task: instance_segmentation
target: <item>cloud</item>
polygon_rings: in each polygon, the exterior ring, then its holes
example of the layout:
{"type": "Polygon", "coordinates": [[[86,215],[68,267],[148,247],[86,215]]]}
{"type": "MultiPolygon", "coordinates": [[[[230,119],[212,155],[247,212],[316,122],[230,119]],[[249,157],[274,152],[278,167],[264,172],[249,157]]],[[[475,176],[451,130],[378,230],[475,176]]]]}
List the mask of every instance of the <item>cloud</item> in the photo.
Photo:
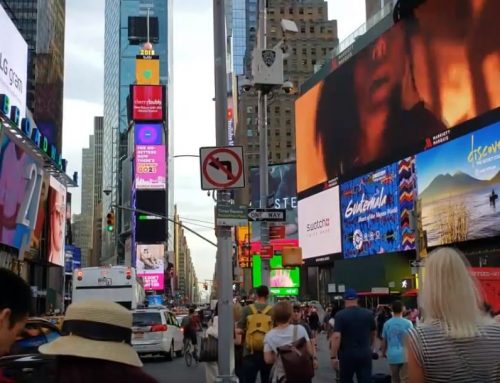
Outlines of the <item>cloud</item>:
{"type": "Polygon", "coordinates": [[[75,99],[91,101],[102,104],[103,100],[104,54],[104,0],[71,0],[67,2],[66,15],[65,58],[65,97],[75,99]]]}

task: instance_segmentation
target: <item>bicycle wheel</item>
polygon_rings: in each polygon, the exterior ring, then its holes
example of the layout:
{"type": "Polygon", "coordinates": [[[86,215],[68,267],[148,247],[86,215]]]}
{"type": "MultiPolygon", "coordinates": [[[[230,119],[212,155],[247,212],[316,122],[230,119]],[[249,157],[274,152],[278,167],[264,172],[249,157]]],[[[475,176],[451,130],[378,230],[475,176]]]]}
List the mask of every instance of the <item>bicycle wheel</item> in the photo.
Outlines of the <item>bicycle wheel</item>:
{"type": "Polygon", "coordinates": [[[193,357],[190,351],[186,351],[184,354],[184,356],[187,367],[190,367],[192,364],[193,357]]]}

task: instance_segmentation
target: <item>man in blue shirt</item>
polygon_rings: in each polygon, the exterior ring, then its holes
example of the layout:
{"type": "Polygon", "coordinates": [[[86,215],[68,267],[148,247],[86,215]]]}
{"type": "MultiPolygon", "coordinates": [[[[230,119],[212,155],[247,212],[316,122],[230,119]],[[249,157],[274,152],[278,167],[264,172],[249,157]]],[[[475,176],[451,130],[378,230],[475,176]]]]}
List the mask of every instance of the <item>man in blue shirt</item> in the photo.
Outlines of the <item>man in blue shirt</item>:
{"type": "Polygon", "coordinates": [[[355,374],[358,383],[371,383],[372,379],[372,348],[376,335],[376,330],[375,321],[372,312],[366,309],[359,307],[358,301],[357,291],[349,287],[344,294],[345,308],[336,314],[333,332],[330,339],[330,346],[332,365],[334,369],[338,371],[340,383],[352,383],[355,374]]]}
{"type": "Polygon", "coordinates": [[[393,317],[384,324],[382,335],[382,353],[388,360],[390,366],[393,383],[407,383],[408,379],[407,374],[406,360],[404,344],[406,334],[413,326],[412,322],[402,317],[404,307],[401,301],[396,301],[392,303],[393,317]]]}

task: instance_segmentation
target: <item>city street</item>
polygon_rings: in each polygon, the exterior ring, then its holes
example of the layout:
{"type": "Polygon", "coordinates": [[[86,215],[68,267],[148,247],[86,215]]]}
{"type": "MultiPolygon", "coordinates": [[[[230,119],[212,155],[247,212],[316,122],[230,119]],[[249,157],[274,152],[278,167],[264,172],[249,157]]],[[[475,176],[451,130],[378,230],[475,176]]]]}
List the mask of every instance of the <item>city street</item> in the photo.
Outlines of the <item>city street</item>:
{"type": "MultiPolygon", "coordinates": [[[[145,371],[152,375],[161,383],[186,381],[200,383],[205,381],[205,368],[203,363],[187,367],[183,358],[177,358],[170,362],[159,358],[157,359],[144,359],[144,367],[145,371]]],[[[320,338],[318,355],[319,357],[319,368],[316,372],[316,376],[313,380],[314,383],[330,383],[334,382],[335,374],[331,367],[325,334],[321,334],[320,338]]],[[[374,373],[389,373],[388,365],[385,359],[374,361],[374,373]]]]}

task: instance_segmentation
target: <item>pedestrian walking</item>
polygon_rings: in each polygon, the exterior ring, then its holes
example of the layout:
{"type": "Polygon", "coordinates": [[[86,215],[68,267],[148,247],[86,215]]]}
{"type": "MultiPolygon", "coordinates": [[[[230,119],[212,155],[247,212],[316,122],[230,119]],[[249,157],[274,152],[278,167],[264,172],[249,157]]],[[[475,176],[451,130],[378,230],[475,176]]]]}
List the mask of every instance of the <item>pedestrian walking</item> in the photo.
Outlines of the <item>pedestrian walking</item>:
{"type": "MultiPolygon", "coordinates": [[[[299,303],[295,303],[293,306],[293,311],[291,320],[291,324],[294,325],[301,325],[306,331],[310,340],[312,345],[314,346],[316,344],[315,341],[315,336],[309,325],[306,321],[302,319],[302,309],[299,303]]],[[[314,351],[314,355],[312,356],[316,357],[316,350],[313,346],[314,351]]]]}
{"type": "Polygon", "coordinates": [[[330,339],[330,348],[332,365],[334,369],[338,371],[340,383],[352,383],[354,375],[356,375],[358,383],[371,383],[372,367],[372,349],[376,336],[376,326],[373,314],[370,310],[359,307],[358,301],[357,291],[351,288],[344,293],[345,308],[336,314],[333,333],[330,339]]]}
{"type": "MultiPolygon", "coordinates": [[[[269,331],[266,335],[264,341],[264,358],[266,363],[273,366],[269,382],[272,383],[292,382],[297,381],[286,373],[286,362],[282,360],[283,357],[278,349],[284,346],[289,346],[302,339],[306,341],[305,349],[309,356],[299,361],[294,367],[296,374],[307,370],[311,371],[311,367],[317,367],[314,350],[306,330],[302,325],[295,324],[291,324],[292,316],[292,306],[288,301],[283,301],[276,304],[273,309],[273,321],[276,327],[269,331]]],[[[300,383],[310,383],[313,376],[300,380],[300,383]]]]}
{"type": "Polygon", "coordinates": [[[43,354],[56,356],[56,383],[108,383],[112,382],[129,383],[159,383],[141,369],[143,365],[136,352],[131,346],[132,326],[132,313],[115,302],[99,300],[88,300],[71,304],[68,308],[62,327],[62,336],[52,342],[39,347],[39,351],[43,354]]]}
{"type": "MultiPolygon", "coordinates": [[[[217,361],[211,361],[205,363],[205,369],[206,383],[214,383],[217,377],[218,373],[218,365],[217,361]]],[[[210,336],[218,340],[218,304],[217,304],[214,311],[214,315],[206,331],[206,337],[210,336]]]]}
{"type": "Polygon", "coordinates": [[[257,375],[260,373],[261,382],[268,382],[271,367],[264,362],[264,336],[272,329],[272,306],[268,305],[269,290],[267,286],[261,286],[256,289],[256,297],[255,302],[243,308],[236,335],[244,338],[243,374],[245,383],[256,383],[257,375]]]}
{"type": "Polygon", "coordinates": [[[407,368],[404,342],[409,330],[413,328],[413,325],[411,321],[402,317],[404,309],[402,302],[398,300],[392,303],[393,317],[386,322],[385,322],[382,333],[382,355],[387,358],[391,370],[392,382],[395,383],[407,383],[407,368]]]}
{"type": "Polygon", "coordinates": [[[450,248],[441,248],[432,252],[426,260],[426,273],[420,296],[424,315],[423,322],[417,328],[410,330],[407,343],[409,383],[435,383],[442,382],[465,383],[481,383],[500,382],[500,325],[483,311],[482,298],[477,286],[477,282],[470,274],[468,261],[458,250],[450,248]]]}
{"type": "Polygon", "coordinates": [[[4,268],[0,268],[0,356],[8,354],[17,337],[19,336],[24,328],[27,321],[30,309],[31,297],[31,290],[28,284],[19,276],[9,270],[4,268]]]}

